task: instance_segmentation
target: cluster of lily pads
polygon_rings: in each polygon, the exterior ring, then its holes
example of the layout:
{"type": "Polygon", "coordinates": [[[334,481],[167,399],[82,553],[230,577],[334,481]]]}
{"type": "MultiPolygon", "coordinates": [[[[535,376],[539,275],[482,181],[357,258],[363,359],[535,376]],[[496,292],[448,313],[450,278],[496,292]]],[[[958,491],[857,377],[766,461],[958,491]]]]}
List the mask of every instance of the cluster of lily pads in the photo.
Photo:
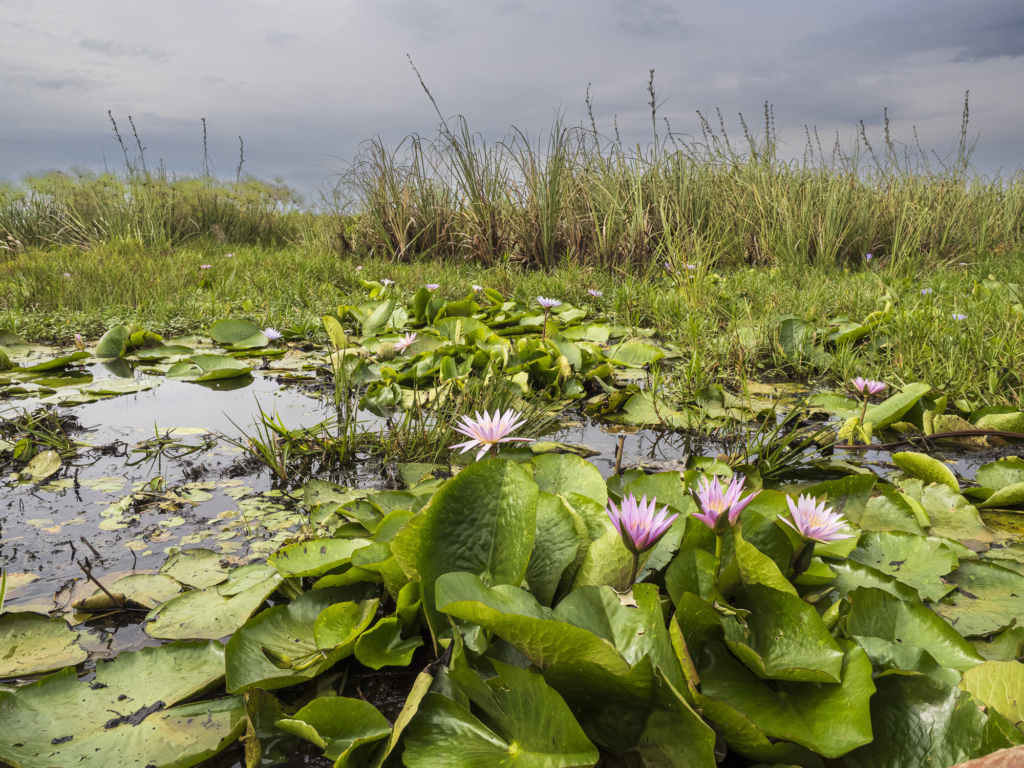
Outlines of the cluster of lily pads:
{"type": "MultiPolygon", "coordinates": [[[[402,490],[349,489],[316,479],[305,484],[305,531],[261,562],[228,569],[214,552],[195,548],[175,554],[157,574],[124,577],[91,597],[83,610],[125,606],[147,611],[146,633],[171,643],[98,662],[95,678],[79,680],[74,666],[86,657],[65,620],[23,613],[0,615],[2,675],[19,676],[68,666],[37,681],[0,690],[0,759],[19,766],[197,765],[242,737],[249,764],[287,754],[303,740],[340,766],[407,766],[531,764],[578,766],[619,758],[638,765],[714,766],[726,751],[759,763],[807,766],[920,766],[947,766],[1024,742],[1024,711],[1016,694],[1024,685],[1024,549],[1016,537],[989,529],[949,472],[916,453],[888,483],[864,473],[803,488],[800,498],[762,487],[758,476],[716,465],[714,473],[628,471],[605,480],[589,462],[570,454],[532,455],[507,445],[513,422],[496,417],[463,424],[475,448],[498,452],[466,466],[404,465],[402,490]],[[347,680],[364,670],[412,667],[402,708],[391,722],[347,680]]],[[[1010,457],[982,467],[974,498],[1017,495],[1024,486],[1024,461],[1010,457]]]]}

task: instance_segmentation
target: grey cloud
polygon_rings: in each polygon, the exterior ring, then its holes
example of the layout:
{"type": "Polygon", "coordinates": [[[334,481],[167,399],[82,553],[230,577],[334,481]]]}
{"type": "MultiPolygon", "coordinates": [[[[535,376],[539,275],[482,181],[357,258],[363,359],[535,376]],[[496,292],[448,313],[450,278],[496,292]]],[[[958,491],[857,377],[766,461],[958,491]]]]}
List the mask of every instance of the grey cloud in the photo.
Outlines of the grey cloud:
{"type": "Polygon", "coordinates": [[[126,45],[111,40],[91,39],[82,39],[79,47],[111,57],[120,57],[147,58],[154,61],[160,61],[170,57],[169,52],[144,46],[126,45]]]}
{"type": "Polygon", "coordinates": [[[679,19],[677,10],[670,4],[661,0],[615,0],[614,4],[618,26],[625,31],[636,34],[653,37],[672,37],[677,39],[692,36],[698,28],[679,19]]]}
{"type": "Polygon", "coordinates": [[[265,35],[264,42],[278,45],[287,44],[297,40],[299,36],[291,33],[277,32],[272,32],[265,35]]]}

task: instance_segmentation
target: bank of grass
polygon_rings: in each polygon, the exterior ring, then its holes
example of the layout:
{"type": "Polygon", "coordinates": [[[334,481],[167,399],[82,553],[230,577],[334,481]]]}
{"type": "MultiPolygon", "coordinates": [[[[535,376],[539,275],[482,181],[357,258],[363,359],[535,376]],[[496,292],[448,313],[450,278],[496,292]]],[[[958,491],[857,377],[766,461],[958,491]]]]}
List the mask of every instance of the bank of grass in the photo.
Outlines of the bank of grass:
{"type": "Polygon", "coordinates": [[[116,324],[136,324],[169,336],[201,331],[213,321],[231,315],[314,338],[321,338],[321,316],[343,304],[357,304],[369,298],[360,281],[391,278],[406,299],[425,283],[439,283],[441,296],[466,297],[474,284],[494,288],[519,301],[542,295],[593,308],[617,323],[654,329],[661,340],[682,352],[681,386],[694,389],[714,380],[757,379],[838,382],[860,374],[899,384],[921,380],[978,405],[1021,404],[1024,351],[1024,318],[1011,291],[984,287],[990,276],[1003,285],[1020,281],[1021,254],[936,268],[892,260],[884,264],[862,260],[855,269],[821,265],[686,270],[675,278],[660,264],[632,270],[581,265],[568,259],[549,270],[530,269],[512,262],[485,267],[470,260],[419,260],[403,263],[344,255],[310,242],[275,248],[206,244],[194,247],[154,248],[131,244],[103,244],[85,252],[77,248],[27,249],[0,263],[0,325],[33,340],[68,347],[77,332],[94,339],[116,324]],[[787,358],[778,343],[780,317],[791,314],[821,328],[841,315],[858,322],[888,305],[894,313],[886,328],[890,346],[871,354],[864,345],[833,350],[829,360],[815,365],[787,358]],[[587,292],[591,289],[604,293],[595,301],[587,292]]]}

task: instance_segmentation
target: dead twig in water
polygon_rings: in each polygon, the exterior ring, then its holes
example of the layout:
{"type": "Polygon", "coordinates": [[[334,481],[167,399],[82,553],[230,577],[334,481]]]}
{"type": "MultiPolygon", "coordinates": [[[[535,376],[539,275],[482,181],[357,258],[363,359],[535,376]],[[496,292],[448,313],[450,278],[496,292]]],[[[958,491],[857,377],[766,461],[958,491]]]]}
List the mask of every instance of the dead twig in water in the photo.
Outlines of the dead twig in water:
{"type": "Polygon", "coordinates": [[[89,568],[80,560],[76,560],[76,562],[86,575],[89,580],[96,584],[98,588],[122,610],[124,610],[125,606],[124,602],[115,596],[94,576],[89,568]]]}

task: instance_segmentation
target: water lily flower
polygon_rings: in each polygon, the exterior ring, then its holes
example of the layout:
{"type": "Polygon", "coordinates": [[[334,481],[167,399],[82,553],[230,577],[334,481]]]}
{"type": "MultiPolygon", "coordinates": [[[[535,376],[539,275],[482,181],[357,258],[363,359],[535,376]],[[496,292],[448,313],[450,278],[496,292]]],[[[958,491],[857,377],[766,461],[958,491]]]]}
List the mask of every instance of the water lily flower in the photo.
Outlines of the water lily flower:
{"type": "Polygon", "coordinates": [[[921,290],[921,294],[925,296],[930,295],[933,293],[933,289],[929,288],[925,288],[921,290]]]}
{"type": "Polygon", "coordinates": [[[270,341],[274,341],[280,339],[282,335],[279,331],[272,327],[268,327],[262,330],[263,335],[270,341]]]}
{"type": "Polygon", "coordinates": [[[207,264],[208,265],[200,265],[199,269],[200,268],[202,270],[206,270],[211,268],[211,265],[207,264]]]}
{"type": "Polygon", "coordinates": [[[967,319],[967,315],[963,314],[952,313],[952,317],[953,319],[959,322],[961,322],[967,319]]]}
{"type": "Polygon", "coordinates": [[[434,291],[440,288],[440,284],[438,284],[431,283],[426,285],[426,288],[431,291],[434,291]]]}
{"type": "Polygon", "coordinates": [[[82,337],[80,333],[75,333],[75,346],[80,350],[84,351],[86,346],[82,337]]]}
{"type": "Polygon", "coordinates": [[[866,380],[861,377],[857,377],[850,381],[855,390],[864,396],[873,395],[877,394],[886,388],[887,384],[883,382],[871,380],[866,380]]]}
{"type": "Polygon", "coordinates": [[[406,333],[403,338],[395,343],[394,347],[397,352],[401,353],[415,342],[417,338],[417,333],[406,333]]]}
{"type": "Polygon", "coordinates": [[[234,254],[232,253],[227,253],[229,254],[225,254],[224,258],[233,258],[234,254]]]}
{"type": "Polygon", "coordinates": [[[480,446],[476,457],[477,461],[494,445],[515,441],[524,442],[534,442],[532,439],[507,437],[510,433],[525,423],[520,413],[510,408],[502,415],[499,408],[491,416],[485,411],[482,417],[477,411],[473,420],[466,416],[460,416],[463,423],[453,427],[455,431],[470,438],[469,441],[450,446],[449,449],[462,448],[461,454],[475,447],[480,446]]]}
{"type": "Polygon", "coordinates": [[[595,298],[599,298],[603,296],[603,292],[598,290],[592,289],[588,289],[588,293],[591,297],[595,298]]]}
{"type": "Polygon", "coordinates": [[[479,291],[483,290],[481,286],[475,284],[471,286],[473,291],[479,291]]]}
{"type": "Polygon", "coordinates": [[[867,253],[865,256],[865,260],[869,262],[871,261],[873,257],[871,253],[867,253]]]}
{"type": "Polygon", "coordinates": [[[689,270],[693,270],[697,269],[699,265],[695,265],[687,264],[684,266],[689,270]]]}
{"type": "Polygon", "coordinates": [[[355,271],[361,271],[363,268],[363,266],[361,265],[355,267],[355,271]]]}
{"type": "Polygon", "coordinates": [[[72,277],[71,273],[63,273],[63,277],[67,279],[71,279],[72,277]]]}
{"type": "Polygon", "coordinates": [[[831,507],[826,509],[824,501],[816,505],[816,499],[809,495],[800,495],[796,504],[791,496],[787,496],[787,501],[792,517],[792,521],[781,516],[778,520],[794,529],[805,542],[817,542],[825,544],[835,541],[850,538],[851,534],[845,533],[845,520],[841,514],[833,512],[831,507]]]}
{"type": "Polygon", "coordinates": [[[695,497],[701,512],[691,514],[720,536],[726,529],[734,525],[743,509],[759,494],[760,490],[751,494],[744,499],[740,499],[746,477],[736,475],[727,490],[716,476],[710,480],[705,476],[700,479],[695,497]]]}
{"type": "Polygon", "coordinates": [[[627,549],[634,554],[642,553],[654,547],[679,515],[668,516],[668,507],[664,506],[656,515],[656,496],[648,504],[646,495],[638,502],[632,493],[623,499],[620,508],[609,500],[606,512],[613,525],[619,533],[627,549]]]}
{"type": "Polygon", "coordinates": [[[385,287],[394,284],[394,280],[386,279],[386,278],[381,280],[382,283],[385,287]]]}
{"type": "Polygon", "coordinates": [[[563,303],[559,300],[550,298],[546,298],[542,296],[538,296],[536,299],[539,304],[546,309],[554,308],[561,305],[563,303]]]}

